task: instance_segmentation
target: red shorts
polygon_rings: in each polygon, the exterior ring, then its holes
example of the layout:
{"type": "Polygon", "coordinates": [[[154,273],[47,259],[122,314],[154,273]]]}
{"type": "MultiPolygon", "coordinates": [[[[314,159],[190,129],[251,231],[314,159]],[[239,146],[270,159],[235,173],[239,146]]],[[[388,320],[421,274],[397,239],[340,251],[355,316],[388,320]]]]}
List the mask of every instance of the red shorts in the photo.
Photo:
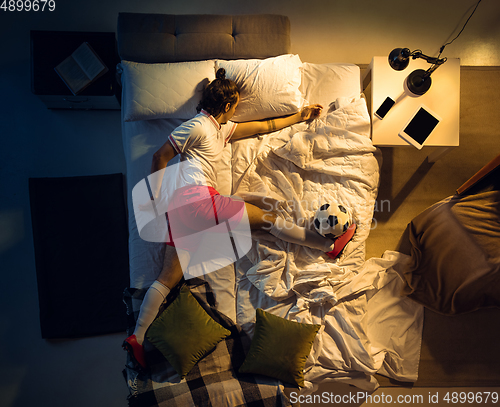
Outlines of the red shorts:
{"type": "Polygon", "coordinates": [[[200,235],[199,232],[209,229],[225,221],[229,222],[229,228],[231,229],[239,224],[243,216],[245,208],[244,201],[233,197],[221,196],[213,187],[207,186],[194,186],[188,185],[177,190],[169,205],[169,209],[167,215],[170,239],[166,244],[175,247],[176,238],[190,236],[188,244],[183,238],[183,244],[176,246],[188,250],[194,250],[198,247],[200,235]]]}

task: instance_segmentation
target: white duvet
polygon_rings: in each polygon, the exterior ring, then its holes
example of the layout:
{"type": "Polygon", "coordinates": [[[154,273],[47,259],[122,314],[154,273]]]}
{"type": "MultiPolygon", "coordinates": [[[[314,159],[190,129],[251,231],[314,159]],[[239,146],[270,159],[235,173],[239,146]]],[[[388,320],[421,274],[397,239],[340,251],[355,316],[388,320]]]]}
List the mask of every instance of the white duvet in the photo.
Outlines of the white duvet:
{"type": "Polygon", "coordinates": [[[241,262],[238,269],[237,321],[244,327],[250,327],[258,307],[295,321],[319,324],[323,326],[317,337],[307,364],[305,377],[308,390],[313,390],[316,384],[330,380],[345,380],[367,390],[377,388],[377,382],[373,375],[378,372],[402,381],[414,381],[417,377],[423,314],[422,307],[399,295],[402,283],[393,268],[406,260],[402,254],[389,252],[381,259],[364,260],[364,245],[370,231],[378,184],[379,164],[370,137],[370,121],[364,98],[347,103],[307,126],[301,125],[267,136],[271,138],[233,145],[233,192],[248,199],[254,198],[261,206],[276,207],[282,216],[311,229],[314,213],[321,204],[333,199],[350,208],[357,226],[356,234],[337,261],[332,261],[319,251],[281,241],[266,233],[257,234],[252,249],[247,255],[249,262],[241,262]],[[249,149],[257,152],[249,159],[249,149]]]}

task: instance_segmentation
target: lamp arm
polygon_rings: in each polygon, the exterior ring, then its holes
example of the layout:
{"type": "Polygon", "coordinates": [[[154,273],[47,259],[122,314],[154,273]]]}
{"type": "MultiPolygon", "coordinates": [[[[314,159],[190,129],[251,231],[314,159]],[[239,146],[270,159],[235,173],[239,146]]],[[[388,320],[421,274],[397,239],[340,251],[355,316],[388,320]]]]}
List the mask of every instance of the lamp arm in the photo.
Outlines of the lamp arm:
{"type": "Polygon", "coordinates": [[[409,55],[414,59],[420,58],[423,59],[427,62],[433,64],[438,65],[438,66],[446,62],[447,58],[441,58],[431,57],[424,54],[419,50],[415,50],[409,55]]]}
{"type": "Polygon", "coordinates": [[[430,68],[425,72],[424,78],[426,78],[430,76],[438,67],[447,61],[447,57],[441,58],[431,57],[424,54],[419,50],[415,50],[409,55],[414,59],[420,58],[422,59],[431,64],[432,64],[430,68]]]}
{"type": "Polygon", "coordinates": [[[447,61],[447,60],[446,56],[445,58],[439,59],[426,71],[425,77],[429,77],[437,68],[445,62],[447,61]]]}

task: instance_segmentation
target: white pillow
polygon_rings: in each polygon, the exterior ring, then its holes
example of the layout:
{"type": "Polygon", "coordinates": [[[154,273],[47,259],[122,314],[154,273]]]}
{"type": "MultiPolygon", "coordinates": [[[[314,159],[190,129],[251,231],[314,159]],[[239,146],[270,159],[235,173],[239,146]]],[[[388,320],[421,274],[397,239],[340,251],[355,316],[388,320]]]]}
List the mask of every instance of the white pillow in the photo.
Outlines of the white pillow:
{"type": "Polygon", "coordinates": [[[201,98],[202,91],[207,84],[215,78],[215,60],[158,64],[146,64],[127,61],[122,61],[121,65],[123,70],[122,83],[125,94],[123,107],[124,113],[124,121],[130,121],[147,120],[164,118],[191,119],[197,114],[196,108],[201,98]]]}
{"type": "Polygon", "coordinates": [[[288,54],[262,60],[258,59],[236,60],[227,61],[223,60],[216,60],[216,71],[220,68],[226,69],[226,78],[231,79],[236,82],[240,90],[240,101],[232,120],[236,122],[259,120],[271,117],[276,117],[295,113],[303,106],[303,98],[299,88],[302,80],[302,63],[298,55],[288,54]]]}
{"type": "Polygon", "coordinates": [[[321,64],[303,63],[303,75],[301,89],[307,104],[321,104],[324,108],[324,112],[327,112],[328,106],[339,98],[355,99],[359,98],[361,91],[361,83],[360,70],[359,66],[353,64],[339,63],[321,64]]]}

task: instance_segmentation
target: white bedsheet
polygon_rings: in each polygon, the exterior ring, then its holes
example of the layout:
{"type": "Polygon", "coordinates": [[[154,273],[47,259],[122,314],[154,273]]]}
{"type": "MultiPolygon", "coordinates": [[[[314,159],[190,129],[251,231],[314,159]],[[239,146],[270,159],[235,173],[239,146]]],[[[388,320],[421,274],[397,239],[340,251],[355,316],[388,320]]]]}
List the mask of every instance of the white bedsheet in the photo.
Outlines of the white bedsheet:
{"type": "Polygon", "coordinates": [[[240,263],[238,277],[237,322],[250,331],[257,307],[295,321],[322,324],[322,328],[315,342],[308,363],[305,376],[309,390],[324,380],[344,380],[367,390],[377,388],[377,382],[373,376],[378,371],[399,380],[412,381],[417,379],[422,323],[422,307],[399,295],[403,283],[392,267],[405,260],[400,254],[388,253],[387,258],[364,261],[364,245],[370,229],[377,191],[379,168],[375,150],[370,139],[370,120],[364,99],[358,99],[332,112],[308,126],[300,125],[268,137],[272,140],[256,140],[250,148],[260,152],[249,165],[244,158],[248,156],[247,146],[233,148],[233,173],[241,173],[241,178],[235,182],[235,193],[248,199],[266,196],[264,206],[278,201],[281,214],[298,224],[311,228],[315,210],[330,199],[335,199],[351,209],[357,226],[356,234],[337,261],[332,261],[319,251],[281,241],[266,233],[257,234],[252,250],[247,255],[250,262],[240,263]]]}

